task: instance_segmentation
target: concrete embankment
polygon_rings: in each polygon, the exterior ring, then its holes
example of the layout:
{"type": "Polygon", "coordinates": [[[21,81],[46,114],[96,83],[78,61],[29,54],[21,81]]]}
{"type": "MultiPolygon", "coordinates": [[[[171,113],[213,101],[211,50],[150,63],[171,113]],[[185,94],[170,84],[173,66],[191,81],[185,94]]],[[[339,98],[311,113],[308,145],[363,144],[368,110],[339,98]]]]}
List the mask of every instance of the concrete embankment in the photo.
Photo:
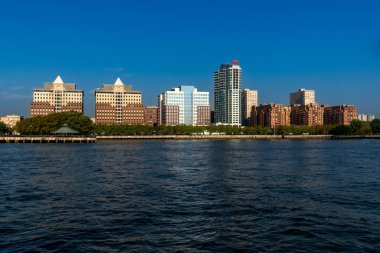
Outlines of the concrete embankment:
{"type": "Polygon", "coordinates": [[[316,135],[135,135],[113,136],[80,137],[72,137],[64,136],[60,137],[56,136],[14,136],[0,136],[0,143],[93,143],[101,141],[111,141],[134,140],[191,140],[212,139],[216,140],[237,139],[271,140],[337,140],[360,139],[380,139],[380,135],[351,136],[316,135]]]}
{"type": "Polygon", "coordinates": [[[341,140],[358,139],[380,139],[380,135],[341,135],[337,136],[332,136],[332,139],[337,140],[341,140]]]}
{"type": "Polygon", "coordinates": [[[140,135],[126,135],[124,136],[97,136],[97,140],[99,141],[122,140],[126,140],[131,139],[135,140],[154,139],[174,139],[178,140],[191,139],[250,139],[275,140],[286,139],[297,140],[320,139],[331,139],[331,135],[272,135],[140,135]]]}
{"type": "Polygon", "coordinates": [[[0,143],[92,143],[96,142],[96,138],[94,137],[69,137],[65,136],[61,137],[55,136],[0,136],[0,143]]]}

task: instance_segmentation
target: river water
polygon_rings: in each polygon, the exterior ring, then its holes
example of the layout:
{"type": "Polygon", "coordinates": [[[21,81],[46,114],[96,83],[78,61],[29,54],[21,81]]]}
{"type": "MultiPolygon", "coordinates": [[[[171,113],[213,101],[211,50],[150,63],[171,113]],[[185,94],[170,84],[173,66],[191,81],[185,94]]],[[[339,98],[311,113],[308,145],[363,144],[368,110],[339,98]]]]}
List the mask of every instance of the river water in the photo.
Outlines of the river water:
{"type": "Polygon", "coordinates": [[[320,140],[308,141],[264,140],[146,140],[140,141],[106,142],[91,144],[0,144],[0,252],[237,252],[263,252],[267,251],[284,252],[325,252],[380,251],[380,140],[350,140],[342,141],[320,140]]]}

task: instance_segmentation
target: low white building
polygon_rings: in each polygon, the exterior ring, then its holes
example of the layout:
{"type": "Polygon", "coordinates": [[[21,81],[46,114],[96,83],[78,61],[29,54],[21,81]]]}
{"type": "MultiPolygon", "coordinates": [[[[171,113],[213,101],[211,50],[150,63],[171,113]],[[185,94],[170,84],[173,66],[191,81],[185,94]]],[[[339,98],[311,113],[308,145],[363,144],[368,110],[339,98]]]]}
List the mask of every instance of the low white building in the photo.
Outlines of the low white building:
{"type": "Polygon", "coordinates": [[[24,116],[16,115],[12,114],[14,115],[7,115],[3,117],[0,117],[0,121],[7,125],[10,128],[14,128],[18,122],[22,120],[24,116]]]}
{"type": "Polygon", "coordinates": [[[370,122],[374,120],[375,118],[375,116],[373,115],[362,114],[358,114],[357,117],[358,120],[366,122],[370,122]]]}

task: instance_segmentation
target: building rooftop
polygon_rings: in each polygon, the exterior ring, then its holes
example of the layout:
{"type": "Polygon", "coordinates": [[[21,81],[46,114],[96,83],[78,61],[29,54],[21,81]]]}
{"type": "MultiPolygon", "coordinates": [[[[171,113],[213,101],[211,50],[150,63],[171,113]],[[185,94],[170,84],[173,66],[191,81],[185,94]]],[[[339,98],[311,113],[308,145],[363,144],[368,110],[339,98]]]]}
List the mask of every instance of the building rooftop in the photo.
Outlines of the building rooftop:
{"type": "Polygon", "coordinates": [[[75,83],[64,83],[59,74],[53,82],[45,82],[43,88],[36,88],[32,89],[35,91],[42,92],[50,92],[57,88],[58,87],[62,87],[63,84],[63,89],[64,91],[77,92],[82,92],[83,94],[83,90],[77,89],[75,83]]]}
{"type": "Polygon", "coordinates": [[[114,84],[103,84],[101,88],[97,88],[96,91],[96,93],[111,93],[115,92],[116,87],[122,87],[120,88],[119,88],[121,92],[126,92],[130,93],[137,94],[141,93],[141,91],[133,91],[132,89],[132,85],[125,85],[119,77],[118,77],[114,84]]]}

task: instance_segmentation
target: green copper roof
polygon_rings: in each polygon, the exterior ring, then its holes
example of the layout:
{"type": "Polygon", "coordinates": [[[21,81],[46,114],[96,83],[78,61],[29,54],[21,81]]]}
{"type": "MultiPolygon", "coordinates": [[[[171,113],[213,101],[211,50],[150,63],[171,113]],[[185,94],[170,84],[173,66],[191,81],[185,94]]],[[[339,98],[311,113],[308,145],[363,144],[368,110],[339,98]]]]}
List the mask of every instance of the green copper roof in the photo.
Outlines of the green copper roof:
{"type": "Polygon", "coordinates": [[[50,133],[57,134],[77,134],[80,133],[72,129],[65,124],[62,127],[50,133]]]}

